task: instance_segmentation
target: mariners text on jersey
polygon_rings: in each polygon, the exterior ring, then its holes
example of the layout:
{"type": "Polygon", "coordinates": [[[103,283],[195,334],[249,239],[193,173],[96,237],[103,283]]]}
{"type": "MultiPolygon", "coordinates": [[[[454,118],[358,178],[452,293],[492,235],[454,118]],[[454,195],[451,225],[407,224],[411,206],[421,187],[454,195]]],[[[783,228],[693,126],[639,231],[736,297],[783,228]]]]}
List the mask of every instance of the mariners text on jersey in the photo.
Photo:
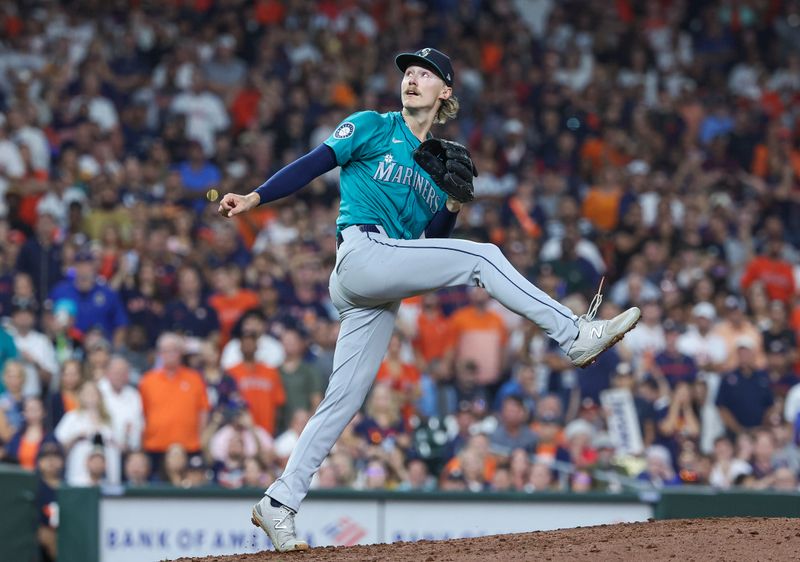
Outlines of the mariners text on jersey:
{"type": "Polygon", "coordinates": [[[395,162],[391,154],[387,154],[379,164],[373,177],[373,179],[406,185],[411,187],[420,195],[430,208],[431,213],[435,213],[441,205],[441,199],[429,180],[423,177],[419,170],[404,166],[395,162]]]}

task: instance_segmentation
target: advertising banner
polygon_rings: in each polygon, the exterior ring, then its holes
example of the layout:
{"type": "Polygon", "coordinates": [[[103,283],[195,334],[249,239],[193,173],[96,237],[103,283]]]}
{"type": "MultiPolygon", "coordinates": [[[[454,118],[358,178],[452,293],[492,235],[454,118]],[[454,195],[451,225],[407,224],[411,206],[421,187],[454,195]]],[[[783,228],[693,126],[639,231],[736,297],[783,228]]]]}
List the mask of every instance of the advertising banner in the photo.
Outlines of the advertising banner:
{"type": "MultiPolygon", "coordinates": [[[[474,501],[357,499],[321,500],[308,498],[296,520],[298,535],[314,546],[337,546],[426,539],[444,539],[633,521],[643,521],[652,516],[652,508],[647,504],[618,502],[608,504],[593,502],[511,502],[478,500],[474,501]]],[[[184,557],[257,552],[271,547],[266,535],[250,524],[250,511],[255,499],[236,498],[144,497],[106,496],[101,498],[99,512],[99,558],[101,562],[144,562],[184,557]]]]}

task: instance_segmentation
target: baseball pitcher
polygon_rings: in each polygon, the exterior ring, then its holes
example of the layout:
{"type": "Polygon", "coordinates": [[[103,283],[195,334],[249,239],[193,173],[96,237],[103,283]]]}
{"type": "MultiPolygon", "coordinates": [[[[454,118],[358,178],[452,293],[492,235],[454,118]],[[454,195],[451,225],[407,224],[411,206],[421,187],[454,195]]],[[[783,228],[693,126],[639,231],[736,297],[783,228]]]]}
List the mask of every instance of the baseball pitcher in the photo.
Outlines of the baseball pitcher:
{"type": "Polygon", "coordinates": [[[294,516],[307,493],[312,477],[346,426],[360,408],[372,384],[391,337],[401,299],[455,285],[478,285],[509,309],[537,324],[557,343],[575,365],[583,368],[624,336],[639,320],[640,310],[634,306],[611,320],[594,320],[602,296],[599,291],[586,315],[579,317],[541,291],[515,270],[496,246],[449,238],[461,206],[474,198],[472,180],[478,173],[466,148],[454,142],[433,138],[429,132],[434,123],[443,123],[456,117],[459,105],[453,94],[454,74],[449,57],[436,49],[426,48],[414,53],[399,54],[394,61],[403,74],[401,89],[402,111],[380,114],[373,111],[358,112],[345,119],[322,145],[284,168],[249,195],[226,194],[220,202],[219,213],[229,218],[293,193],[332,168],[340,166],[340,210],[337,222],[337,259],[329,284],[331,299],[340,314],[341,326],[334,357],[334,365],[325,397],[303,431],[283,473],[252,511],[252,522],[265,531],[278,551],[305,550],[309,546],[295,536],[294,516]]]}

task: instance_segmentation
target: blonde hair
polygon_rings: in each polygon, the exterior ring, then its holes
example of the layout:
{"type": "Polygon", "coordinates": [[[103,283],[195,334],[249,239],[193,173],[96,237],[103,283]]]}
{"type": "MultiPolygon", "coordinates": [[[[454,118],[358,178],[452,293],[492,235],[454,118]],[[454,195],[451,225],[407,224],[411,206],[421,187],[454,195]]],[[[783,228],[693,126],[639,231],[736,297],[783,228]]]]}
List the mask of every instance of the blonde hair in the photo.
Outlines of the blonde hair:
{"type": "Polygon", "coordinates": [[[442,100],[434,118],[434,124],[445,124],[447,121],[455,119],[460,108],[460,104],[457,97],[453,94],[448,99],[442,100]]]}
{"type": "Polygon", "coordinates": [[[99,416],[104,423],[110,424],[111,418],[105,404],[103,395],[98,386],[93,380],[86,380],[80,387],[78,398],[80,410],[87,410],[86,405],[83,400],[82,396],[86,388],[91,386],[97,394],[98,398],[97,408],[99,416]]]}
{"type": "Polygon", "coordinates": [[[390,425],[397,424],[401,418],[400,406],[394,393],[389,385],[385,383],[377,383],[373,388],[365,409],[368,416],[374,419],[381,414],[385,415],[390,425]],[[375,401],[376,393],[386,392],[388,398],[385,410],[379,411],[375,401]]]}

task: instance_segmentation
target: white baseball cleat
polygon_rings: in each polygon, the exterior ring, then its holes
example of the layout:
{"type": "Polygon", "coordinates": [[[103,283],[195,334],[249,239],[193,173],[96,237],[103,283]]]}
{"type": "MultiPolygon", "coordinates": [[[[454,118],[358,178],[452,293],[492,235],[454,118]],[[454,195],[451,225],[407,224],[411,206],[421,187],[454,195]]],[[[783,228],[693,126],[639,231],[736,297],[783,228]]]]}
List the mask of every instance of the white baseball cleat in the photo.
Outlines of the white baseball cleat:
{"type": "Polygon", "coordinates": [[[602,301],[602,287],[603,283],[601,279],[600,288],[590,304],[588,312],[584,315],[579,317],[578,322],[579,333],[568,352],[567,355],[574,365],[578,367],[585,367],[594,362],[599,355],[623,338],[626,333],[635,327],[641,316],[641,310],[637,307],[632,307],[613,318],[609,320],[593,320],[602,301]]]}
{"type": "Polygon", "coordinates": [[[251,523],[260,528],[268,535],[277,552],[286,552],[310,549],[308,543],[296,538],[294,519],[295,513],[286,506],[275,507],[271,506],[271,497],[266,496],[252,508],[251,523]]]}

